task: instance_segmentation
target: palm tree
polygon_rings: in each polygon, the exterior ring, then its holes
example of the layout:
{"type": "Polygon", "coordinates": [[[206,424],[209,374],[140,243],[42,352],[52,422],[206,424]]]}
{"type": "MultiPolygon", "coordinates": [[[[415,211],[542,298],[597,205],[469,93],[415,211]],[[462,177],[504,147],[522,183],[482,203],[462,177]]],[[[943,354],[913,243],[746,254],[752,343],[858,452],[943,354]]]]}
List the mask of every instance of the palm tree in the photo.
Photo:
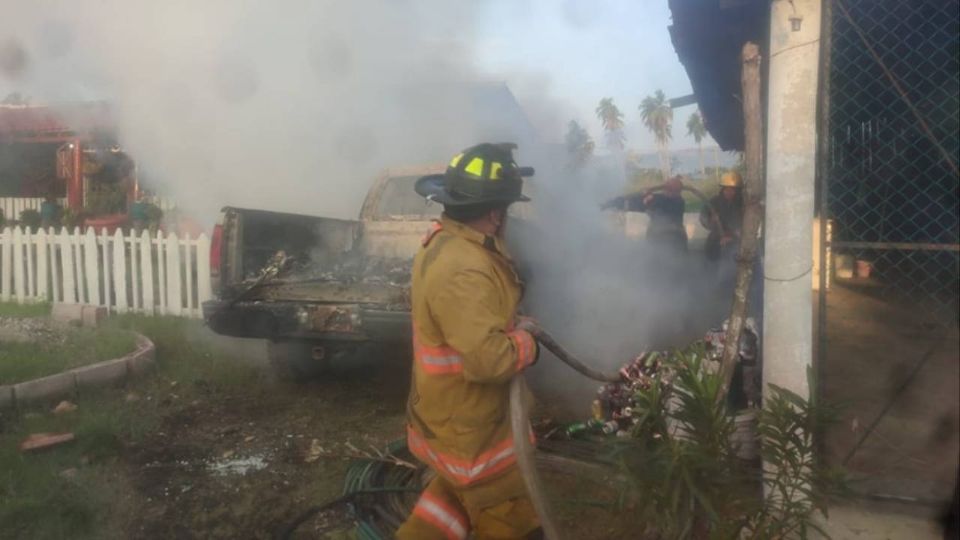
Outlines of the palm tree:
{"type": "Polygon", "coordinates": [[[606,133],[607,145],[610,149],[619,152],[624,150],[626,138],[623,133],[624,121],[623,122],[624,115],[614,103],[611,97],[601,99],[595,110],[597,116],[600,120],[606,133]]]}
{"type": "Polygon", "coordinates": [[[705,171],[702,148],[702,142],[707,133],[702,117],[699,111],[696,111],[690,115],[686,125],[689,135],[693,136],[694,139],[698,146],[698,154],[701,176],[705,176],[705,171]]]}
{"type": "Polygon", "coordinates": [[[654,134],[660,160],[662,173],[665,179],[670,178],[670,162],[668,145],[672,135],[673,111],[662,90],[657,90],[654,95],[646,97],[639,107],[643,123],[654,134]]]}
{"type": "Polygon", "coordinates": [[[591,158],[594,150],[595,144],[587,131],[575,121],[571,120],[568,124],[568,130],[565,136],[565,142],[568,153],[572,158],[572,165],[579,166],[583,164],[591,158]]]}

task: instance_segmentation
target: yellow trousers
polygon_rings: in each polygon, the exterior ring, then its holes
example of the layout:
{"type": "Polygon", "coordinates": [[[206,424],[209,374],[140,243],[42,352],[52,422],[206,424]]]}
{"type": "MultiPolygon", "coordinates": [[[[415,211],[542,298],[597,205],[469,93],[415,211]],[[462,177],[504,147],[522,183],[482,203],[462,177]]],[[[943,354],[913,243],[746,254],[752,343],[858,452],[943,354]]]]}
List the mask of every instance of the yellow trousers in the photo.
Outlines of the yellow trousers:
{"type": "Polygon", "coordinates": [[[502,475],[479,484],[463,487],[455,485],[438,475],[425,489],[411,515],[398,531],[397,540],[465,540],[472,531],[475,540],[522,540],[540,538],[539,521],[533,506],[527,495],[519,470],[514,466],[502,475]]]}

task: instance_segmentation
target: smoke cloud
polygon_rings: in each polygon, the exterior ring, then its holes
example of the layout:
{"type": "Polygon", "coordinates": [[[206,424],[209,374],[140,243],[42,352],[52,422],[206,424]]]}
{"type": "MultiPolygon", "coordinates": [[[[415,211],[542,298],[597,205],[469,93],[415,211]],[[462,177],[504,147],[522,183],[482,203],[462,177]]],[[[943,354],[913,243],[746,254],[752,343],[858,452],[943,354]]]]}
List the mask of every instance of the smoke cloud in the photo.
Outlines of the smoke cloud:
{"type": "MultiPolygon", "coordinates": [[[[575,172],[566,169],[564,150],[542,142],[559,140],[572,108],[551,95],[550,77],[541,73],[507,73],[527,111],[499,98],[478,100],[476,90],[500,78],[477,70],[472,42],[477,4],[444,0],[264,1],[209,0],[156,2],[116,0],[83,3],[42,0],[5,6],[0,31],[0,91],[18,91],[42,102],[105,100],[112,106],[122,147],[137,161],[140,180],[173,196],[188,212],[210,223],[221,206],[232,205],[350,218],[356,215],[373,176],[384,167],[443,162],[457,150],[482,140],[520,142],[520,161],[538,168],[530,187],[537,223],[513,236],[514,253],[529,266],[532,276],[527,293],[527,309],[576,354],[611,371],[641,350],[674,344],[701,334],[711,321],[709,279],[697,253],[681,258],[650,251],[642,241],[626,239],[598,206],[624,188],[623,167],[614,161],[575,172]]],[[[596,385],[547,357],[532,372],[537,385],[580,406],[596,385]]],[[[566,15],[579,22],[585,15],[568,1],[566,15]]]]}
{"type": "Polygon", "coordinates": [[[40,102],[106,100],[113,107],[123,147],[138,161],[140,179],[169,193],[196,215],[212,220],[224,204],[349,217],[355,216],[373,175],[383,167],[442,162],[457,150],[480,139],[515,140],[529,137],[525,118],[483,123],[484,113],[476,114],[475,87],[492,76],[476,72],[473,59],[471,3],[436,0],[402,0],[239,2],[226,0],[157,2],[110,0],[80,5],[63,1],[38,1],[5,7],[0,33],[4,37],[0,89],[18,90],[40,102]]]}
{"type": "MultiPolygon", "coordinates": [[[[604,201],[623,192],[625,181],[622,164],[612,159],[575,172],[555,165],[565,160],[532,156],[539,164],[532,197],[537,221],[532,227],[514,226],[510,235],[512,249],[530,273],[524,308],[573,353],[591,365],[612,373],[642,351],[680,346],[702,337],[706,330],[722,321],[732,291],[717,291],[714,268],[706,264],[701,250],[682,253],[660,250],[640,238],[628,238],[612,213],[599,208],[604,201]]],[[[585,379],[551,355],[545,354],[532,370],[531,383],[538,394],[554,397],[551,401],[566,406],[561,414],[588,415],[587,406],[600,383],[585,379]]]]}

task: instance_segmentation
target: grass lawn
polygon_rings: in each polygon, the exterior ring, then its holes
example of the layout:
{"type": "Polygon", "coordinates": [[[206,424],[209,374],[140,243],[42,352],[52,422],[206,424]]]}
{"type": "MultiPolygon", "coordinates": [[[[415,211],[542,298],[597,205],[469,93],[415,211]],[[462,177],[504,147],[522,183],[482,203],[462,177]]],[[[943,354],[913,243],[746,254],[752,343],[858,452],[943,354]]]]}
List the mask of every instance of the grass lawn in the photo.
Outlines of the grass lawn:
{"type": "MultiPolygon", "coordinates": [[[[112,318],[98,332],[76,332],[69,343],[86,351],[86,357],[132,350],[133,340],[129,330],[135,330],[154,340],[158,355],[157,371],[153,376],[133,381],[124,388],[106,388],[82,395],[73,400],[78,406],[76,411],[62,415],[51,415],[52,404],[37,405],[20,411],[0,408],[0,531],[3,538],[56,539],[111,538],[124,537],[110,514],[126,503],[118,460],[126,449],[142,440],[156,429],[164,411],[160,400],[141,399],[134,403],[127,401],[130,392],[143,396],[165,393],[173,380],[181,383],[177,388],[180,400],[189,402],[208,390],[257,382],[255,371],[238,364],[190,336],[201,326],[199,321],[162,317],[121,316],[112,318]],[[34,454],[22,454],[17,445],[32,432],[74,432],[75,442],[34,454]],[[209,381],[203,386],[188,383],[199,380],[209,381]]],[[[29,350],[4,344],[0,350],[0,369],[26,376],[27,368],[10,368],[13,358],[23,359],[29,350]]],[[[50,356],[42,356],[49,367],[54,361],[50,356]]]]}
{"type": "Polygon", "coordinates": [[[49,315],[51,310],[51,304],[47,303],[38,303],[20,304],[9,302],[0,302],[0,317],[13,317],[24,318],[41,317],[49,315]]]}
{"type": "Polygon", "coordinates": [[[135,350],[135,337],[131,332],[117,328],[106,327],[104,328],[65,328],[62,333],[62,341],[48,340],[37,342],[0,342],[0,383],[12,384],[62,372],[69,369],[123,356],[135,350]]]}

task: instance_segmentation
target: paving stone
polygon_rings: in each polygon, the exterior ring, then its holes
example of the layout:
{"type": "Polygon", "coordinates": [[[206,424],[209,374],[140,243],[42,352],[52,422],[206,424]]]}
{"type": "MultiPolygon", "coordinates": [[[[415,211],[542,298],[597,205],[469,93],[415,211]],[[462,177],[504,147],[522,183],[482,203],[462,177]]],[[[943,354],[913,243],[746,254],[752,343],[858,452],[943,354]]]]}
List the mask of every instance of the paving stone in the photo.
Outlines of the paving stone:
{"type": "Polygon", "coordinates": [[[51,314],[51,318],[57,322],[66,323],[80,323],[83,319],[83,310],[84,306],[81,304],[74,304],[56,303],[52,305],[51,314]]]}
{"type": "Polygon", "coordinates": [[[101,306],[83,305],[82,308],[82,325],[88,327],[95,327],[100,325],[107,318],[108,314],[107,308],[101,306]]]}

